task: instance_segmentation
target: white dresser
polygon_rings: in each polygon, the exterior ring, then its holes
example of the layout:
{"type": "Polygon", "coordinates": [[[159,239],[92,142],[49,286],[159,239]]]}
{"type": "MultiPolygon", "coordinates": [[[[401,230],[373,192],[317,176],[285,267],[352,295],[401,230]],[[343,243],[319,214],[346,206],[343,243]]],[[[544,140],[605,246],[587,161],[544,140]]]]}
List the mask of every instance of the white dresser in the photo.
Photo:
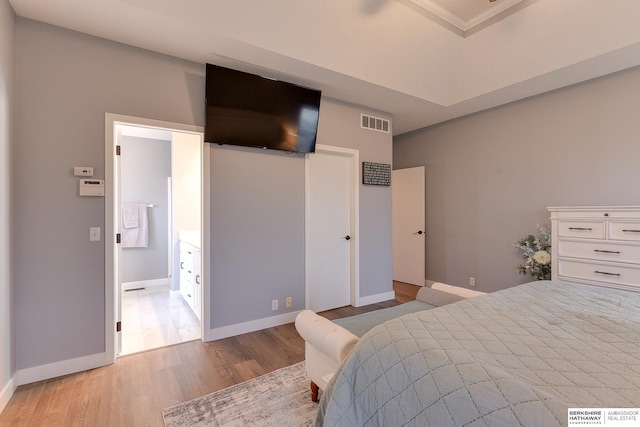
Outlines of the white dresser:
{"type": "Polygon", "coordinates": [[[201,305],[201,287],[200,262],[201,256],[200,249],[194,245],[186,241],[180,240],[180,292],[182,296],[199,320],[200,319],[201,305]]]}
{"type": "Polygon", "coordinates": [[[575,282],[640,291],[640,206],[568,206],[566,207],[550,207],[552,230],[552,280],[575,282]]]}

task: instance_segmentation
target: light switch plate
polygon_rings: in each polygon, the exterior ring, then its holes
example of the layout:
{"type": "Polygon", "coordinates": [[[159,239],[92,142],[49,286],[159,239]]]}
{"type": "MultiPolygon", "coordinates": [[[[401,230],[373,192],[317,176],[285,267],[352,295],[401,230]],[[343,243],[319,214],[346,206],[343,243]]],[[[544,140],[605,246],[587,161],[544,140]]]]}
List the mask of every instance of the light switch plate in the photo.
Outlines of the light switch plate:
{"type": "Polygon", "coordinates": [[[100,227],[90,227],[90,241],[100,241],[101,239],[101,231],[100,227]]]}

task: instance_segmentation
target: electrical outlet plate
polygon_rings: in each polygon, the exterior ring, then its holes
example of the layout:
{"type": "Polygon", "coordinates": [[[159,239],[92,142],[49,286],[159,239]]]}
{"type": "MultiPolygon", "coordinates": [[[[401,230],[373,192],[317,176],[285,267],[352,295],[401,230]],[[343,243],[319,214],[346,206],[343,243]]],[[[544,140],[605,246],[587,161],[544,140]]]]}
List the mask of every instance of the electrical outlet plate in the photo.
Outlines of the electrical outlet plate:
{"type": "Polygon", "coordinates": [[[277,300],[272,300],[272,310],[274,311],[278,310],[278,300],[276,299],[277,300]]]}
{"type": "Polygon", "coordinates": [[[285,301],[285,304],[286,308],[291,308],[292,306],[292,297],[287,297],[285,301]]]}
{"type": "Polygon", "coordinates": [[[475,279],[474,277],[470,277],[469,280],[469,285],[473,287],[476,286],[475,279]]]}

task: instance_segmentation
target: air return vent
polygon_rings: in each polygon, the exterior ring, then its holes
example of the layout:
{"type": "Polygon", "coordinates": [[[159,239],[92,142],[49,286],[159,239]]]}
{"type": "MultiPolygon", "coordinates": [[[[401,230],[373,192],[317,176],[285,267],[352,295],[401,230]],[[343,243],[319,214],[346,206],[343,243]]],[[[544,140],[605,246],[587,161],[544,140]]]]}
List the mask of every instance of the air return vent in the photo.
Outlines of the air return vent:
{"type": "Polygon", "coordinates": [[[390,122],[388,119],[384,119],[371,116],[363,114],[361,114],[361,127],[364,128],[386,133],[390,133],[390,122]]]}

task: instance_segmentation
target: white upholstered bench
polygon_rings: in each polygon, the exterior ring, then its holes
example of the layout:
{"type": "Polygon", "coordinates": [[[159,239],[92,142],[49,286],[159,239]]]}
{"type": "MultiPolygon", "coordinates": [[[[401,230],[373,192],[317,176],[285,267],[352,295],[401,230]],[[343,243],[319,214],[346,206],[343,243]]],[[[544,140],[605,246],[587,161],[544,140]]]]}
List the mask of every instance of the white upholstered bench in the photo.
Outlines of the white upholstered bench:
{"type": "MultiPolygon", "coordinates": [[[[321,316],[310,310],[304,310],[296,316],[295,325],[298,332],[305,341],[305,362],[307,375],[311,383],[311,399],[317,402],[319,390],[324,390],[332,376],[358,341],[359,337],[343,327],[321,316]]],[[[416,297],[416,301],[423,301],[426,309],[451,303],[459,300],[484,294],[485,293],[440,283],[435,283],[430,287],[421,288],[416,297]]],[[[383,310],[392,310],[396,307],[391,307],[383,310]]],[[[358,316],[366,316],[370,313],[366,313],[358,316]]]]}

